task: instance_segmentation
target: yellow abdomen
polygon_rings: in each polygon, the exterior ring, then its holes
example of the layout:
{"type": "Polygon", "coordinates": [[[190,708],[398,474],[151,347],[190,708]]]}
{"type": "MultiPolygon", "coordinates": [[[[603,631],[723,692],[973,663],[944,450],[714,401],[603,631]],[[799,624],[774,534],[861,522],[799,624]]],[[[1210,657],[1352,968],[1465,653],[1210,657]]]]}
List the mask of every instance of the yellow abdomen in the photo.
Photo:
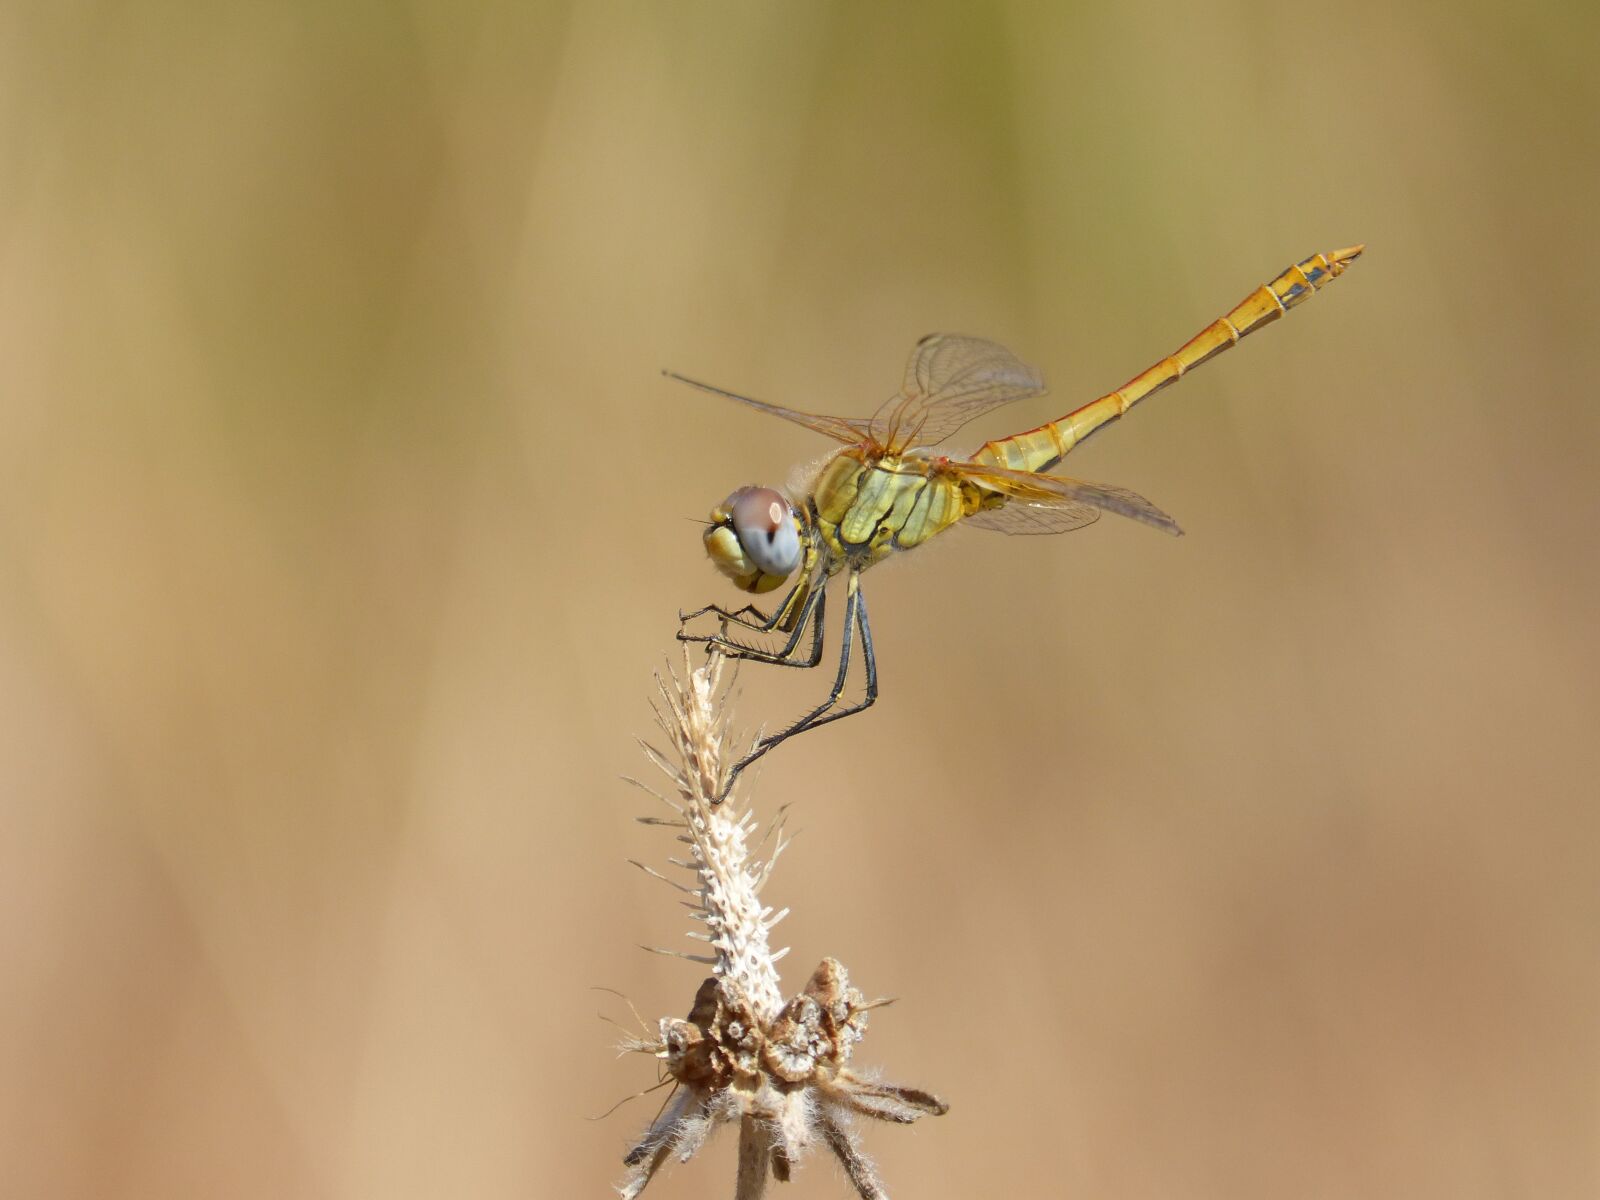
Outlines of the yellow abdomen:
{"type": "Polygon", "coordinates": [[[857,451],[844,451],[829,462],[820,473],[813,490],[821,534],[835,555],[861,569],[899,550],[914,548],[984,506],[980,488],[954,475],[941,472],[934,460],[913,456],[872,459],[857,451]]]}

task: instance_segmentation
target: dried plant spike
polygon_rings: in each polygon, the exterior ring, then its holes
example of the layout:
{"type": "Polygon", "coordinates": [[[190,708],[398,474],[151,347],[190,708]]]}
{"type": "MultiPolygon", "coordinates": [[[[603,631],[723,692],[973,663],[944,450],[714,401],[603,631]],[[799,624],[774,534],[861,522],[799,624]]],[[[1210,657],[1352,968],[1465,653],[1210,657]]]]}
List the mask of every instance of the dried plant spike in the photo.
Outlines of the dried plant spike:
{"type": "Polygon", "coordinates": [[[735,1200],[760,1200],[770,1179],[786,1182],[808,1149],[820,1143],[836,1156],[859,1196],[877,1199],[887,1193],[856,1144],[853,1117],[905,1123],[947,1111],[946,1103],[928,1091],[870,1080],[848,1066],[865,1032],[868,1011],[888,1001],[865,999],[837,959],[823,959],[799,993],[784,1001],[775,964],[788,950],[772,950],[767,934],[789,911],[762,903],[759,895],[788,839],[782,833],[783,812],[765,830],[727,787],[730,764],[740,757],[730,739],[722,657],[712,653],[704,665],[659,677],[656,716],[669,744],[665,750],[642,743],[646,754],[667,777],[677,797],[660,797],[681,814],[682,821],[654,820],[648,824],[667,826],[690,848],[688,858],[668,860],[694,874],[693,885],[679,885],[699,929],[690,932],[711,954],[655,949],[709,966],[685,1018],[661,1018],[654,1039],[632,1039],[627,1047],[652,1054],[675,1089],[666,1106],[624,1159],[629,1170],[618,1192],[628,1200],[638,1196],[669,1156],[687,1162],[719,1124],[737,1123],[740,1130],[735,1200]],[[770,837],[774,844],[764,861],[755,856],[770,837]]]}
{"type": "Polygon", "coordinates": [[[758,891],[766,870],[751,854],[750,837],[757,827],[750,813],[740,810],[737,796],[724,797],[728,764],[731,760],[729,722],[723,695],[725,660],[713,654],[699,668],[692,668],[686,656],[681,671],[657,677],[660,699],[655,711],[671,748],[645,747],[647,755],[666,776],[677,796],[667,801],[682,816],[681,838],[689,847],[689,857],[668,860],[695,873],[702,921],[717,952],[713,965],[716,976],[735,980],[758,1012],[770,1018],[782,1004],[758,891]]]}

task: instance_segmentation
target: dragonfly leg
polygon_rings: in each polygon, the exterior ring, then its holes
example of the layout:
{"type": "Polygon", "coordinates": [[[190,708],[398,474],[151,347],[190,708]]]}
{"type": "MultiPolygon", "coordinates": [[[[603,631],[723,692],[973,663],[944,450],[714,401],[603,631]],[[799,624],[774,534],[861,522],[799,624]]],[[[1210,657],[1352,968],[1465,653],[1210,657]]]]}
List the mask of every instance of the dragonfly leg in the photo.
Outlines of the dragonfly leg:
{"type": "Polygon", "coordinates": [[[864,595],[856,589],[855,624],[860,634],[865,680],[864,696],[859,702],[831,711],[827,711],[838,699],[837,694],[831,695],[819,714],[804,727],[808,730],[856,714],[870,707],[876,702],[879,690],[874,649],[864,595]]]}
{"type": "Polygon", "coordinates": [[[711,644],[724,638],[729,624],[764,633],[775,631],[791,632],[809,597],[809,590],[816,581],[812,571],[807,570],[783,598],[770,616],[752,603],[736,610],[727,610],[714,603],[688,613],[679,612],[680,626],[708,613],[716,615],[722,628],[718,635],[697,635],[685,633],[681,628],[677,635],[679,641],[711,644]],[[747,614],[755,619],[746,619],[747,614]]]}
{"type": "Polygon", "coordinates": [[[821,660],[823,646],[826,585],[817,588],[806,598],[785,645],[780,650],[772,650],[743,643],[728,637],[726,629],[718,635],[704,639],[709,648],[719,650],[730,659],[806,669],[816,667],[821,660]],[[796,653],[808,625],[813,633],[810,652],[803,658],[796,653]]]}
{"type": "MultiPolygon", "coordinates": [[[[714,614],[722,621],[735,623],[744,627],[766,632],[774,628],[781,616],[783,610],[781,605],[771,616],[752,603],[731,611],[714,604],[705,606],[687,613],[680,611],[679,615],[680,625],[685,624],[709,613],[714,614]],[[747,613],[751,619],[745,620],[747,613]]],[[[679,640],[693,640],[686,637],[679,640]]]]}
{"type": "Polygon", "coordinates": [[[726,638],[727,626],[733,625],[763,633],[780,632],[789,633],[803,624],[813,590],[825,585],[828,576],[825,559],[813,535],[807,539],[805,556],[797,580],[769,615],[752,602],[732,611],[712,603],[687,613],[679,611],[680,626],[708,614],[715,614],[722,627],[719,635],[692,635],[679,632],[678,640],[709,644],[726,638]]]}
{"type": "Polygon", "coordinates": [[[689,614],[680,614],[680,620],[687,621],[708,613],[717,614],[720,628],[716,634],[689,634],[681,628],[677,634],[678,641],[702,644],[728,652],[731,657],[773,661],[790,658],[811,614],[816,597],[825,588],[826,576],[813,565],[798,580],[769,617],[752,604],[731,612],[716,605],[709,605],[689,614]],[[792,635],[785,650],[776,653],[739,642],[729,637],[730,624],[760,633],[780,632],[792,635]],[[760,624],[743,618],[747,611],[763,618],[760,624]]]}
{"type": "MultiPolygon", "coordinates": [[[[745,769],[775,747],[795,735],[860,712],[874,704],[879,691],[874,650],[864,597],[859,588],[858,575],[852,572],[848,582],[845,619],[842,634],[839,664],[835,680],[827,698],[818,706],[789,727],[758,739],[750,752],[734,765],[729,775],[728,791],[745,769]],[[854,635],[859,630],[866,681],[864,698],[858,702],[837,708],[845,687],[854,644],[854,635]]],[[[820,653],[820,621],[815,650],[820,653]]]]}

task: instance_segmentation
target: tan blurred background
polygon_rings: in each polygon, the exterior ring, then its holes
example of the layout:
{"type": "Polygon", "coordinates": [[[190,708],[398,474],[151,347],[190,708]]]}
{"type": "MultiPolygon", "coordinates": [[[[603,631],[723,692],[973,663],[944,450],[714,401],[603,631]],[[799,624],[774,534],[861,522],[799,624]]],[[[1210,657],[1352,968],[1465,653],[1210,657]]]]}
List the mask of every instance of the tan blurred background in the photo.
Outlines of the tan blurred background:
{"type": "MultiPolygon", "coordinates": [[[[1144,368],[1295,258],[1363,239],[1370,253],[1338,286],[1075,455],[1076,473],[1137,488],[1183,521],[1181,542],[1112,519],[1072,538],[1011,540],[965,533],[867,578],[886,692],[878,709],[772,756],[758,781],[763,809],[789,804],[801,836],[774,879],[792,986],[825,953],[901,1004],[876,1019],[862,1059],[952,1099],[943,1120],[866,1134],[896,1196],[1583,1197],[1600,1191],[1597,956],[1600,739],[1598,238],[1600,127],[1593,5],[535,5],[530,4],[12,4],[0,13],[0,1169],[12,1197],[603,1197],[654,1100],[587,1120],[652,1078],[647,1061],[612,1057],[619,988],[648,1016],[685,1011],[700,972],[636,945],[687,945],[674,896],[624,864],[671,850],[624,785],[679,606],[726,598],[689,524],[736,483],[782,480],[820,441],[661,380],[663,366],[804,407],[862,413],[894,388],[911,342],[934,328],[991,335],[1046,371],[1057,398],[980,428],[985,437],[1058,414],[1144,368]]],[[[729,1195],[734,1147],[725,1138],[650,1195],[729,1195]]],[[[747,718],[775,720],[823,682],[746,676],[747,718]]],[[[785,1195],[843,1196],[839,1173],[817,1158],[785,1195]]]]}

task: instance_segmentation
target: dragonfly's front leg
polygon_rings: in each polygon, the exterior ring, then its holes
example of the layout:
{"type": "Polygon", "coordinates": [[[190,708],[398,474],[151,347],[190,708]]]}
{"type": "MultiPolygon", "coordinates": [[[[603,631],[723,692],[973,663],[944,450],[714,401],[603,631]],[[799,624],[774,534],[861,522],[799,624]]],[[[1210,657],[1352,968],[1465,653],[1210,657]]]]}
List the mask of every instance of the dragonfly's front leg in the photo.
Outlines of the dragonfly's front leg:
{"type": "MultiPolygon", "coordinates": [[[[679,617],[681,626],[709,613],[714,614],[725,624],[730,623],[763,632],[770,632],[775,626],[782,610],[781,606],[770,616],[753,603],[731,611],[713,604],[686,613],[680,610],[679,617]],[[747,613],[751,619],[745,620],[747,613]]],[[[680,637],[680,640],[703,640],[690,637],[680,637]]]]}
{"type": "Polygon", "coordinates": [[[802,575],[770,616],[752,604],[731,611],[713,604],[686,614],[680,612],[680,626],[706,614],[715,614],[719,620],[719,633],[702,635],[686,633],[681,627],[676,637],[680,641],[734,649],[753,649],[732,641],[727,637],[729,625],[734,625],[760,633],[780,632],[792,634],[802,628],[813,596],[821,590],[814,570],[802,575]],[[747,612],[756,620],[745,619],[747,612]]]}
{"type": "Polygon", "coordinates": [[[728,636],[726,628],[719,634],[701,639],[680,634],[681,640],[702,640],[712,650],[718,651],[731,659],[807,669],[817,666],[821,660],[825,622],[825,586],[819,586],[807,596],[786,642],[781,649],[773,650],[737,641],[728,636]],[[798,656],[797,651],[808,625],[812,631],[811,648],[805,657],[798,656]]]}
{"type": "MultiPolygon", "coordinates": [[[[775,747],[795,735],[860,712],[875,703],[879,691],[874,650],[864,597],[859,588],[858,575],[852,572],[848,581],[845,619],[842,633],[840,658],[835,680],[828,696],[822,703],[789,727],[758,739],[750,751],[730,770],[725,797],[745,769],[775,747]],[[865,675],[865,693],[862,701],[837,708],[846,684],[855,633],[859,630],[865,675]]],[[[818,621],[815,652],[821,654],[821,625],[818,621]]]]}

